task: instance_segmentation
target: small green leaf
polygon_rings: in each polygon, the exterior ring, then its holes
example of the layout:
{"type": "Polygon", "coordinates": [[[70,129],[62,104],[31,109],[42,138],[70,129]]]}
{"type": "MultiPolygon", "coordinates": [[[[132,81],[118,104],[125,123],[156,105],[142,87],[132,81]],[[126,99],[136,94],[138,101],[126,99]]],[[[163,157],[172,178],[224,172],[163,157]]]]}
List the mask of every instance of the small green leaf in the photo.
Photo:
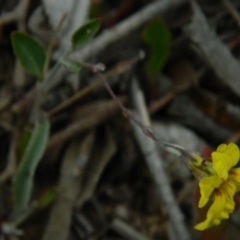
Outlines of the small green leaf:
{"type": "Polygon", "coordinates": [[[81,66],[80,64],[74,62],[67,59],[61,59],[60,62],[70,71],[74,73],[76,73],[80,71],[82,67],[81,66]]]}
{"type": "Polygon", "coordinates": [[[146,72],[149,78],[153,78],[157,76],[159,74],[163,67],[168,57],[170,51],[171,41],[171,34],[167,26],[163,20],[159,18],[158,18],[156,19],[155,19],[147,26],[143,32],[142,38],[145,43],[149,46],[150,50],[150,54],[146,64],[146,72]]]}
{"type": "Polygon", "coordinates": [[[20,211],[24,209],[28,206],[32,191],[33,185],[34,176],[36,168],[40,160],[43,155],[45,148],[46,148],[49,135],[50,124],[46,114],[41,112],[39,116],[39,120],[37,121],[35,125],[26,149],[20,164],[16,178],[13,184],[13,190],[14,202],[16,210],[20,211]]]}
{"type": "Polygon", "coordinates": [[[98,19],[93,19],[82,26],[77,30],[75,32],[72,37],[72,48],[74,49],[78,48],[82,46],[86,43],[96,34],[99,29],[101,25],[101,21],[98,19]]]}
{"type": "Polygon", "coordinates": [[[42,79],[43,71],[46,58],[46,54],[45,50],[39,41],[27,34],[20,32],[14,32],[16,33],[12,33],[12,43],[14,51],[15,54],[17,58],[23,66],[29,73],[34,75],[38,77],[40,79],[42,79]]]}
{"type": "Polygon", "coordinates": [[[54,201],[56,196],[56,191],[52,189],[48,189],[38,200],[37,203],[39,204],[37,204],[39,209],[42,209],[46,207],[54,201]]]}

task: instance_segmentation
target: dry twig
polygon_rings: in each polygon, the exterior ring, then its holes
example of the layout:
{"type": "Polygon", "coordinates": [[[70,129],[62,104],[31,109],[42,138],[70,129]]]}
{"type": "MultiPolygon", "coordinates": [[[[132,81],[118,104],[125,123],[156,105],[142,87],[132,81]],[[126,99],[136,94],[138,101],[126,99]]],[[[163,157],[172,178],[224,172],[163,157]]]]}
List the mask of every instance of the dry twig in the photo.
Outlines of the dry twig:
{"type": "MultiPolygon", "coordinates": [[[[188,232],[185,225],[184,226],[184,221],[183,216],[179,208],[175,199],[168,180],[164,170],[163,164],[163,160],[159,156],[157,147],[156,143],[149,138],[144,137],[139,128],[134,124],[131,126],[133,126],[137,140],[145,156],[146,161],[151,172],[154,180],[157,186],[158,192],[163,203],[164,208],[168,214],[170,222],[175,234],[174,235],[179,237],[175,239],[190,239],[188,232]]],[[[149,117],[147,111],[147,109],[144,103],[143,94],[139,88],[137,87],[136,82],[133,82],[131,92],[133,100],[134,100],[134,104],[140,117],[144,124],[149,126],[151,125],[149,117]]]]}
{"type": "MultiPolygon", "coordinates": [[[[90,129],[101,123],[105,120],[119,111],[119,108],[117,104],[112,100],[106,100],[100,102],[88,104],[85,106],[82,112],[87,111],[87,114],[82,113],[81,118],[72,123],[72,124],[65,129],[58,132],[50,138],[47,148],[47,151],[51,150],[53,147],[57,146],[62,143],[85,131],[90,129]]],[[[126,103],[127,99],[125,98],[120,98],[122,103],[126,103]]]]}
{"type": "MultiPolygon", "coordinates": [[[[91,92],[98,87],[102,85],[102,80],[98,78],[97,80],[96,80],[90,85],[81,90],[76,93],[71,97],[62,103],[61,103],[56,107],[53,109],[49,111],[49,115],[52,115],[58,113],[58,112],[63,110],[70,106],[77,101],[91,92]]],[[[106,80],[110,80],[112,77],[126,72],[130,70],[134,64],[136,64],[142,58],[140,54],[137,56],[136,57],[129,60],[123,61],[122,62],[117,64],[114,68],[107,72],[104,76],[106,80]]]]}
{"type": "Polygon", "coordinates": [[[232,131],[228,129],[224,126],[215,122],[212,118],[209,117],[199,109],[186,94],[178,94],[172,103],[168,110],[169,115],[176,119],[177,119],[183,124],[194,129],[198,132],[209,137],[207,138],[216,141],[217,139],[217,143],[225,142],[232,134],[232,131]]]}
{"type": "Polygon", "coordinates": [[[87,174],[83,176],[82,184],[82,188],[78,197],[78,198],[76,206],[79,210],[80,209],[84,203],[92,197],[94,193],[94,191],[98,183],[102,173],[110,160],[115,153],[117,149],[116,143],[110,128],[106,126],[104,130],[104,138],[103,140],[101,136],[101,142],[98,142],[97,146],[94,148],[94,152],[91,159],[88,164],[87,169],[87,174]]]}
{"type": "Polygon", "coordinates": [[[218,37],[210,28],[206,19],[195,0],[191,0],[192,6],[194,12],[194,16],[191,24],[185,27],[185,32],[189,37],[197,46],[219,78],[231,87],[234,92],[240,95],[240,86],[239,82],[240,70],[240,65],[238,61],[232,55],[229,49],[218,37]]]}
{"type": "Polygon", "coordinates": [[[0,27],[4,25],[8,24],[15,21],[19,21],[19,29],[21,30],[25,30],[25,26],[26,14],[27,13],[30,2],[30,0],[21,0],[18,6],[12,11],[8,13],[6,13],[0,17],[0,27]]]}
{"type": "Polygon", "coordinates": [[[232,16],[236,22],[239,28],[240,28],[240,17],[238,11],[237,11],[229,0],[223,0],[224,5],[225,5],[229,12],[232,16]]]}
{"type": "Polygon", "coordinates": [[[13,134],[13,136],[11,140],[11,143],[9,151],[8,160],[7,165],[4,171],[1,173],[0,178],[0,183],[5,181],[13,176],[14,176],[16,169],[16,151],[17,134],[13,134]]]}
{"type": "Polygon", "coordinates": [[[126,223],[117,218],[115,218],[112,223],[111,226],[111,228],[117,232],[122,236],[127,239],[132,240],[149,240],[149,238],[148,238],[142,234],[136,231],[136,230],[126,223]]]}
{"type": "Polygon", "coordinates": [[[81,142],[79,139],[75,139],[69,147],[62,164],[61,171],[61,175],[59,184],[58,189],[58,195],[55,203],[52,209],[47,227],[44,235],[43,240],[50,240],[55,239],[62,240],[66,240],[68,236],[70,228],[72,213],[73,208],[76,201],[77,196],[81,187],[81,181],[83,172],[87,163],[89,159],[92,147],[94,140],[94,132],[89,132],[81,142]]]}

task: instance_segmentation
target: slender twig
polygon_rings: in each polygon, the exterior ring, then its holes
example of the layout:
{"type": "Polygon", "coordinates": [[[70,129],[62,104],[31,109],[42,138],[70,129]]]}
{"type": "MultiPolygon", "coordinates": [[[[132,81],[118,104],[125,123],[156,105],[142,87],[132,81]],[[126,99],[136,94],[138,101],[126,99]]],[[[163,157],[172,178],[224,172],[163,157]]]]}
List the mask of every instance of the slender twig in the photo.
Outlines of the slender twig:
{"type": "MultiPolygon", "coordinates": [[[[157,139],[152,130],[150,127],[146,126],[140,121],[131,113],[129,112],[119,100],[113,92],[110,87],[105,80],[103,75],[101,73],[97,72],[97,74],[102,81],[104,85],[113,99],[115,100],[118,105],[127,117],[130,119],[137,125],[141,128],[145,135],[156,141],[157,139]]],[[[161,144],[161,141],[160,142],[161,144]]]]}
{"type": "MultiPolygon", "coordinates": [[[[71,97],[48,112],[49,115],[53,115],[67,108],[83,97],[85,96],[98,87],[102,84],[102,80],[100,79],[98,79],[91,84],[92,85],[87,86],[76,93],[71,97]]],[[[113,76],[124,73],[130,70],[132,66],[138,62],[141,58],[140,53],[139,55],[129,60],[118,63],[116,67],[115,67],[105,74],[105,79],[108,80],[112,78],[113,76]]]]}
{"type": "MultiPolygon", "coordinates": [[[[106,88],[111,96],[113,98],[120,108],[129,119],[130,119],[137,125],[141,128],[145,135],[156,141],[157,139],[152,130],[150,127],[146,126],[140,121],[131,113],[127,110],[114,93],[109,85],[106,80],[103,74],[99,73],[104,70],[103,66],[105,65],[99,64],[94,65],[86,63],[81,63],[82,66],[89,69],[90,70],[98,76],[101,80],[103,84],[106,88]]],[[[161,141],[160,142],[161,144],[161,141]]]]}
{"type": "Polygon", "coordinates": [[[137,231],[132,227],[128,224],[117,218],[116,218],[112,221],[111,228],[125,238],[131,240],[149,240],[149,238],[148,238],[139,232],[137,231]]]}
{"type": "Polygon", "coordinates": [[[53,49],[56,43],[57,34],[59,31],[63,23],[66,18],[67,15],[65,13],[61,18],[56,29],[53,34],[50,41],[47,51],[46,61],[45,62],[43,72],[43,76],[45,76],[49,67],[51,56],[53,49]]]}
{"type": "Polygon", "coordinates": [[[151,115],[155,113],[155,112],[159,110],[168,103],[173,100],[176,94],[176,91],[172,90],[171,90],[163,96],[159,99],[158,99],[151,103],[151,105],[149,107],[149,112],[151,115]]]}
{"type": "MultiPolygon", "coordinates": [[[[83,132],[96,126],[104,121],[111,116],[115,114],[119,111],[119,109],[115,101],[111,100],[106,100],[108,101],[99,101],[95,103],[87,104],[83,109],[78,111],[80,112],[82,117],[76,120],[70,125],[66,128],[58,132],[50,138],[47,148],[47,154],[50,149],[51,152],[54,147],[58,146],[66,141],[83,132]]],[[[127,98],[124,97],[120,99],[125,103],[127,102],[127,98]]]]}
{"type": "Polygon", "coordinates": [[[16,10],[13,11],[8,13],[7,13],[3,15],[2,16],[0,19],[0,26],[3,25],[10,23],[16,20],[16,10]]]}
{"type": "Polygon", "coordinates": [[[31,0],[21,0],[17,7],[12,11],[7,13],[6,13],[0,17],[0,27],[4,25],[8,24],[15,21],[20,21],[19,24],[19,29],[21,30],[25,30],[25,23],[26,15],[30,1],[31,0]]]}
{"type": "Polygon", "coordinates": [[[18,26],[19,30],[24,31],[26,31],[26,23],[27,15],[29,7],[31,1],[29,0],[22,0],[21,3],[21,4],[19,8],[19,19],[16,20],[20,20],[18,22],[18,26]]]}
{"type": "Polygon", "coordinates": [[[230,1],[228,0],[223,0],[224,5],[225,5],[229,12],[232,16],[236,22],[239,28],[240,28],[240,16],[238,12],[234,7],[230,1]]]}
{"type": "Polygon", "coordinates": [[[100,143],[94,147],[94,152],[93,150],[91,160],[88,166],[88,170],[85,177],[83,181],[84,183],[80,192],[78,198],[76,205],[75,205],[77,209],[81,209],[84,204],[92,198],[96,189],[97,184],[99,184],[99,181],[107,165],[117,151],[116,139],[114,137],[112,132],[110,128],[106,126],[105,128],[104,126],[104,140],[103,138],[100,145],[100,143]]]}
{"type": "MultiPolygon", "coordinates": [[[[132,124],[138,144],[139,144],[143,153],[145,157],[146,162],[155,182],[159,196],[162,201],[164,209],[169,217],[168,221],[169,229],[170,229],[169,234],[171,240],[184,239],[190,239],[189,235],[183,220],[183,215],[179,207],[175,198],[163,165],[164,161],[159,154],[159,150],[155,141],[152,141],[151,139],[144,137],[139,128],[134,124],[132,124]]],[[[136,79],[133,79],[131,91],[131,95],[133,100],[133,105],[134,105],[141,120],[144,124],[151,125],[150,119],[144,99],[143,94],[137,83],[136,79]]],[[[182,149],[180,157],[187,151],[181,148],[181,147],[170,144],[163,142],[164,147],[167,145],[175,148],[174,149],[175,151],[176,147],[182,149]]]]}
{"type": "MultiPolygon", "coordinates": [[[[108,91],[110,95],[114,100],[125,115],[128,118],[132,121],[142,130],[144,134],[153,140],[157,142],[161,146],[174,153],[175,154],[179,155],[179,157],[184,157],[184,159],[195,161],[194,157],[192,155],[189,151],[185,149],[180,146],[163,141],[157,137],[156,136],[152,130],[151,127],[147,126],[140,121],[130,112],[125,107],[114,93],[109,85],[106,80],[103,74],[100,73],[104,70],[105,70],[105,66],[103,64],[99,63],[94,65],[87,63],[85,63],[81,62],[81,65],[94,73],[101,79],[103,84],[106,88],[108,91]]],[[[184,162],[188,168],[188,165],[186,161],[184,162]]]]}
{"type": "MultiPolygon", "coordinates": [[[[66,17],[66,14],[64,14],[61,18],[55,31],[54,32],[49,45],[48,48],[47,54],[46,61],[44,65],[43,73],[43,77],[46,81],[46,75],[50,62],[51,56],[56,40],[56,36],[64,21],[66,17]]],[[[35,103],[33,106],[31,120],[35,120],[39,111],[41,107],[41,104],[44,98],[43,97],[45,92],[43,87],[43,83],[41,81],[39,84],[39,82],[36,84],[36,88],[35,103]]],[[[58,63],[57,61],[56,66],[58,63]]]]}
{"type": "Polygon", "coordinates": [[[17,134],[14,134],[11,140],[12,140],[11,143],[9,151],[8,160],[8,161],[7,165],[5,169],[0,175],[0,183],[5,181],[13,176],[15,176],[14,175],[16,168],[16,150],[17,134]]]}

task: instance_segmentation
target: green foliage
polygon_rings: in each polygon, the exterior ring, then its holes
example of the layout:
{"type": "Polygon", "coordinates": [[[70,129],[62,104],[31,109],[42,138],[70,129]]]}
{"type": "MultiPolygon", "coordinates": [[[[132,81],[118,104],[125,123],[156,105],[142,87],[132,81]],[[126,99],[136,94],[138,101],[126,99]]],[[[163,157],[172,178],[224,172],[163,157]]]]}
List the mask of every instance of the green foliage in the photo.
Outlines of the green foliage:
{"type": "Polygon", "coordinates": [[[22,158],[26,149],[28,144],[31,137],[31,131],[29,130],[24,130],[21,135],[19,140],[18,149],[18,153],[20,157],[21,158],[22,158]]]}
{"type": "Polygon", "coordinates": [[[43,47],[38,40],[25,33],[19,32],[15,32],[13,33],[12,34],[12,43],[14,51],[15,54],[17,58],[23,66],[29,73],[34,75],[38,77],[40,79],[42,79],[44,66],[46,59],[46,53],[43,47]]]}
{"type": "Polygon", "coordinates": [[[38,198],[38,204],[37,204],[39,209],[42,209],[46,207],[54,201],[56,196],[56,191],[52,189],[50,189],[46,191],[40,198],[39,200],[38,198]]]}
{"type": "Polygon", "coordinates": [[[149,46],[150,50],[150,54],[146,64],[146,72],[149,78],[153,78],[157,76],[162,69],[168,57],[170,49],[171,43],[171,35],[169,30],[165,23],[162,19],[158,18],[156,19],[155,19],[144,29],[142,37],[143,41],[149,46]]]}
{"type": "Polygon", "coordinates": [[[75,32],[72,37],[72,46],[73,50],[77,48],[81,47],[85,44],[96,34],[99,29],[101,25],[101,21],[98,19],[93,19],[85,24],[75,31],[75,32]]]}
{"type": "Polygon", "coordinates": [[[33,180],[36,168],[43,154],[46,147],[49,135],[49,131],[50,127],[49,121],[46,115],[41,112],[39,116],[39,120],[35,124],[34,128],[20,164],[16,178],[14,182],[13,187],[14,202],[16,210],[21,210],[27,207],[30,199],[33,186],[33,180]]]}
{"type": "Polygon", "coordinates": [[[74,62],[67,59],[61,59],[60,62],[71,72],[76,73],[80,71],[82,67],[81,66],[80,64],[74,62]]]}

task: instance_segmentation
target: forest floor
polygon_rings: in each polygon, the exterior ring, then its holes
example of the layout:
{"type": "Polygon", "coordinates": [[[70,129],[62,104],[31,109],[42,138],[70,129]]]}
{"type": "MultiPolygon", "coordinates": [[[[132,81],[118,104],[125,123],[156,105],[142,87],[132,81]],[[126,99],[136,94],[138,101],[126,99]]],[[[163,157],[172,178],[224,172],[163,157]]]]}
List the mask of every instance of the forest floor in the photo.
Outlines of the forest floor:
{"type": "Polygon", "coordinates": [[[49,240],[107,239],[112,240],[128,239],[133,240],[208,240],[240,240],[240,199],[237,193],[235,199],[235,210],[228,220],[202,233],[194,229],[195,225],[206,218],[207,208],[198,209],[199,193],[198,181],[189,170],[189,154],[198,153],[207,159],[220,144],[234,142],[240,145],[240,2],[236,0],[157,0],[153,1],[141,0],[67,0],[36,0],[0,0],[0,7],[0,147],[0,239],[49,240]],[[91,37],[74,34],[82,25],[91,37]],[[84,44],[80,44],[79,36],[84,38],[84,44]],[[93,18],[89,25],[83,25],[93,18]],[[71,44],[76,47],[69,51],[71,44]]]}

